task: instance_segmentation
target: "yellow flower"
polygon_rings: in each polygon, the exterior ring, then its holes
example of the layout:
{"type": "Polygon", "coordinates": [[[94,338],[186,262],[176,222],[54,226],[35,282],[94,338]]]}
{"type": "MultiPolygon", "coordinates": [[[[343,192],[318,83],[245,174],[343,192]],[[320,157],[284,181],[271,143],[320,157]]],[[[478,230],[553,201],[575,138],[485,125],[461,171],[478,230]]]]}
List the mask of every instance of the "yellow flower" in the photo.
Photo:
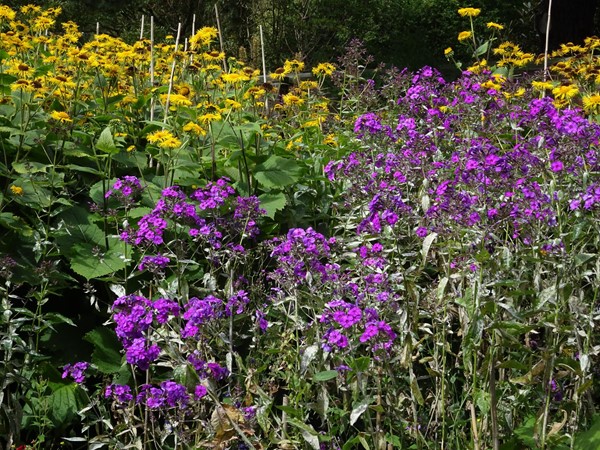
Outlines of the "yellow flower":
{"type": "Polygon", "coordinates": [[[312,69],[312,73],[317,77],[322,76],[331,76],[334,72],[336,68],[333,64],[329,63],[321,63],[312,69]]]}
{"type": "Polygon", "coordinates": [[[333,134],[329,134],[324,138],[323,143],[323,144],[332,146],[333,147],[337,147],[338,143],[337,144],[336,136],[333,134]]]}
{"type": "Polygon", "coordinates": [[[19,186],[11,185],[10,188],[11,192],[15,195],[19,196],[23,195],[23,188],[19,186]]]}
{"type": "Polygon", "coordinates": [[[286,60],[284,64],[284,70],[288,72],[288,73],[293,72],[298,72],[302,71],[304,67],[304,63],[295,59],[291,60],[286,60]]]}
{"type": "Polygon", "coordinates": [[[197,124],[193,122],[188,122],[187,124],[183,126],[183,131],[185,132],[189,132],[201,136],[199,135],[204,136],[206,135],[206,130],[205,130],[197,124]]]}
{"type": "Polygon", "coordinates": [[[127,152],[131,152],[135,151],[136,148],[135,145],[132,145],[128,146],[126,150],[127,152]]]}
{"type": "Polygon", "coordinates": [[[556,99],[565,100],[569,99],[573,97],[579,93],[578,87],[574,85],[562,85],[552,89],[552,93],[556,99]]]}
{"type": "Polygon", "coordinates": [[[444,55],[447,56],[447,57],[452,55],[453,53],[453,49],[450,47],[449,47],[444,50],[444,55]]]}
{"type": "Polygon", "coordinates": [[[14,20],[16,15],[15,11],[10,8],[10,7],[2,5],[0,5],[0,20],[3,19],[8,19],[9,21],[14,20]]]}
{"type": "Polygon", "coordinates": [[[600,105],[600,94],[593,94],[595,95],[583,96],[582,98],[583,108],[586,113],[590,114],[597,113],[599,109],[600,105]]]}
{"type": "Polygon", "coordinates": [[[472,36],[472,32],[468,31],[463,31],[459,33],[458,37],[458,41],[461,42],[462,42],[468,39],[472,36]]]}
{"type": "Polygon", "coordinates": [[[221,61],[225,59],[225,53],[214,50],[212,51],[205,52],[202,54],[202,58],[206,61],[221,61]]]}
{"type": "Polygon", "coordinates": [[[481,10],[481,9],[477,8],[465,7],[467,8],[462,8],[458,9],[458,14],[463,17],[476,17],[480,14],[481,10]]]}
{"type": "Polygon", "coordinates": [[[285,68],[279,68],[269,75],[274,80],[282,80],[290,73],[288,70],[287,72],[285,68]]]}
{"type": "Polygon", "coordinates": [[[235,84],[244,81],[249,81],[249,77],[246,75],[242,73],[229,73],[227,74],[223,74],[221,77],[224,82],[230,84],[235,84]]]}
{"type": "Polygon", "coordinates": [[[304,100],[300,97],[292,93],[288,93],[288,94],[283,95],[283,103],[286,105],[290,106],[295,105],[299,106],[303,104],[304,100]]]}
{"type": "Polygon", "coordinates": [[[171,93],[170,95],[166,94],[160,94],[161,102],[166,104],[167,98],[171,106],[191,106],[192,102],[187,98],[183,95],[171,93]]]}
{"type": "Polygon", "coordinates": [[[488,22],[487,24],[487,28],[499,30],[499,31],[504,29],[504,26],[494,22],[488,22]]]}
{"type": "Polygon", "coordinates": [[[241,109],[242,105],[238,102],[232,99],[226,99],[225,102],[226,107],[227,107],[233,110],[237,110],[241,109]]]}
{"type": "Polygon", "coordinates": [[[151,143],[155,144],[162,148],[176,148],[181,146],[181,141],[177,138],[170,132],[166,130],[159,130],[146,136],[147,141],[151,143]]]}
{"type": "Polygon", "coordinates": [[[68,114],[69,113],[67,113],[63,111],[52,111],[50,114],[51,118],[61,123],[72,122],[72,120],[68,114]]]}
{"type": "Polygon", "coordinates": [[[198,118],[200,122],[204,123],[202,124],[207,124],[212,122],[221,120],[222,117],[220,113],[206,113],[198,118]]]}
{"type": "Polygon", "coordinates": [[[190,38],[190,43],[192,50],[194,50],[199,47],[206,47],[210,45],[213,40],[218,36],[218,30],[213,27],[204,27],[197,31],[195,35],[190,38]]]}

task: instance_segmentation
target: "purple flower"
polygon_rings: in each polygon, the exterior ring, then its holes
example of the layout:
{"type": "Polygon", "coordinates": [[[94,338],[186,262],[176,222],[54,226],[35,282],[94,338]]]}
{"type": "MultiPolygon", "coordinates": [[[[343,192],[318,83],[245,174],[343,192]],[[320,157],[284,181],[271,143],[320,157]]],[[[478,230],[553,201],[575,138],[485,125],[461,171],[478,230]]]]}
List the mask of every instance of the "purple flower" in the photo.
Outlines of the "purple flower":
{"type": "Polygon", "coordinates": [[[64,365],[63,369],[62,378],[64,379],[68,376],[72,378],[76,383],[80,384],[85,381],[85,372],[89,367],[89,363],[85,362],[76,362],[78,363],[64,365]]]}
{"type": "Polygon", "coordinates": [[[147,340],[143,337],[134,339],[132,343],[126,349],[126,359],[129,364],[137,365],[140,370],[147,370],[151,363],[155,361],[160,353],[160,349],[158,345],[154,344],[149,346],[147,340]]]}
{"type": "Polygon", "coordinates": [[[204,385],[200,384],[196,386],[194,393],[195,398],[198,400],[204,397],[207,393],[208,392],[206,387],[204,385]]]}
{"type": "Polygon", "coordinates": [[[167,266],[170,261],[168,257],[163,256],[159,254],[155,256],[144,256],[141,262],[138,267],[139,271],[147,270],[151,272],[156,273],[163,269],[167,266]]]}
{"type": "Polygon", "coordinates": [[[128,403],[133,400],[133,396],[131,392],[131,388],[127,385],[111,384],[106,387],[104,394],[104,398],[113,398],[119,403],[128,403]]]}

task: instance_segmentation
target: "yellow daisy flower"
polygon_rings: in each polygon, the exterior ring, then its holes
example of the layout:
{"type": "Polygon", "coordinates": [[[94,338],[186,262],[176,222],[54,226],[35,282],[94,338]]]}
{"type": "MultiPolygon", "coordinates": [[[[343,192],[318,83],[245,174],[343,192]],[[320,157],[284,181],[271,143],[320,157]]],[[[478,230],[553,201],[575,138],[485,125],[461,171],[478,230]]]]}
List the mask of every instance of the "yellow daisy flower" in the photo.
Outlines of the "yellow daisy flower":
{"type": "Polygon", "coordinates": [[[463,17],[476,17],[480,14],[481,10],[481,9],[477,8],[465,7],[467,8],[462,8],[458,9],[458,14],[463,17]]]}

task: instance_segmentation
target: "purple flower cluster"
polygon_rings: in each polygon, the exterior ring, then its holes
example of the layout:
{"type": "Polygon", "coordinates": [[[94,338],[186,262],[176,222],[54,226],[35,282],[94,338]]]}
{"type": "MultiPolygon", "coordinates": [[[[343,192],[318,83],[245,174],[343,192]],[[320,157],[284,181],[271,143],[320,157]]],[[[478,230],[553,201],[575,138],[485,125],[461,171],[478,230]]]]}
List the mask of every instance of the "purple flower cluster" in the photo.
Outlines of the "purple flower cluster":
{"type": "Polygon", "coordinates": [[[80,384],[85,382],[85,372],[89,367],[89,363],[85,362],[77,362],[73,364],[68,364],[63,367],[62,379],[64,379],[68,377],[72,378],[76,383],[80,384]]]}
{"type": "Polygon", "coordinates": [[[310,283],[319,279],[324,282],[338,278],[339,264],[324,262],[330,259],[332,248],[336,243],[336,238],[326,238],[311,228],[304,229],[300,228],[295,228],[288,231],[286,238],[282,239],[277,238],[272,241],[274,247],[271,254],[276,260],[279,266],[273,275],[281,280],[293,281],[297,283],[310,283]]]}
{"type": "Polygon", "coordinates": [[[125,206],[129,206],[136,202],[143,189],[140,181],[137,177],[128,175],[119,179],[113,184],[112,189],[108,190],[105,195],[105,198],[115,198],[125,206]]]}
{"type": "Polygon", "coordinates": [[[166,323],[170,316],[177,317],[180,313],[180,308],[176,301],[163,298],[153,301],[141,296],[129,295],[118,298],[113,304],[113,319],[116,324],[116,333],[125,350],[127,362],[135,365],[142,370],[147,370],[152,362],[158,358],[160,351],[159,345],[148,342],[147,335],[155,321],[158,325],[166,323]]]}

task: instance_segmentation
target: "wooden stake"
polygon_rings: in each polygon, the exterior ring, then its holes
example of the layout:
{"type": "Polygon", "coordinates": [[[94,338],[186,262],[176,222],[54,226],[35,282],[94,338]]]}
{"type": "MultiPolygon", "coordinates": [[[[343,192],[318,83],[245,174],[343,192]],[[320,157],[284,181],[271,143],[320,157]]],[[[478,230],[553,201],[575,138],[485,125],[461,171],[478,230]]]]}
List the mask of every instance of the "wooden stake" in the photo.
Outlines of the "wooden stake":
{"type": "MultiPolygon", "coordinates": [[[[549,0],[547,15],[546,32],[545,40],[544,61],[544,66],[543,81],[545,82],[547,78],[548,70],[548,63],[549,41],[550,26],[551,20],[552,0],[549,0]]],[[[544,90],[544,96],[545,94],[545,88],[544,90]]]]}
{"type": "Polygon", "coordinates": [[[150,108],[150,120],[153,121],[154,119],[154,97],[152,91],[154,87],[154,20],[152,15],[150,18],[150,91],[151,95],[150,108]]]}
{"type": "Polygon", "coordinates": [[[140,38],[138,39],[142,40],[143,39],[144,27],[144,22],[145,16],[143,15],[142,14],[141,23],[140,38]]]}
{"type": "MultiPolygon", "coordinates": [[[[263,73],[263,83],[267,84],[267,76],[266,65],[265,56],[264,45],[263,30],[262,25],[259,25],[260,40],[261,46],[262,67],[263,73]]],[[[265,112],[268,112],[268,100],[265,96],[265,112]]]]}
{"type": "Polygon", "coordinates": [[[177,59],[176,61],[176,56],[178,49],[181,32],[181,22],[179,22],[178,27],[175,45],[174,54],[169,83],[166,101],[163,123],[166,123],[168,116],[169,109],[170,97],[172,90],[173,85],[174,73],[176,65],[177,59]]]}
{"type": "Polygon", "coordinates": [[[97,35],[101,34],[99,32],[99,22],[97,22],[96,25],[96,35],[97,35]]]}
{"type": "MultiPolygon", "coordinates": [[[[220,44],[220,52],[224,52],[223,40],[222,35],[219,17],[217,4],[215,2],[215,10],[217,26],[220,44]]],[[[223,67],[225,72],[228,72],[226,58],[224,58],[223,61],[223,67]]]]}

